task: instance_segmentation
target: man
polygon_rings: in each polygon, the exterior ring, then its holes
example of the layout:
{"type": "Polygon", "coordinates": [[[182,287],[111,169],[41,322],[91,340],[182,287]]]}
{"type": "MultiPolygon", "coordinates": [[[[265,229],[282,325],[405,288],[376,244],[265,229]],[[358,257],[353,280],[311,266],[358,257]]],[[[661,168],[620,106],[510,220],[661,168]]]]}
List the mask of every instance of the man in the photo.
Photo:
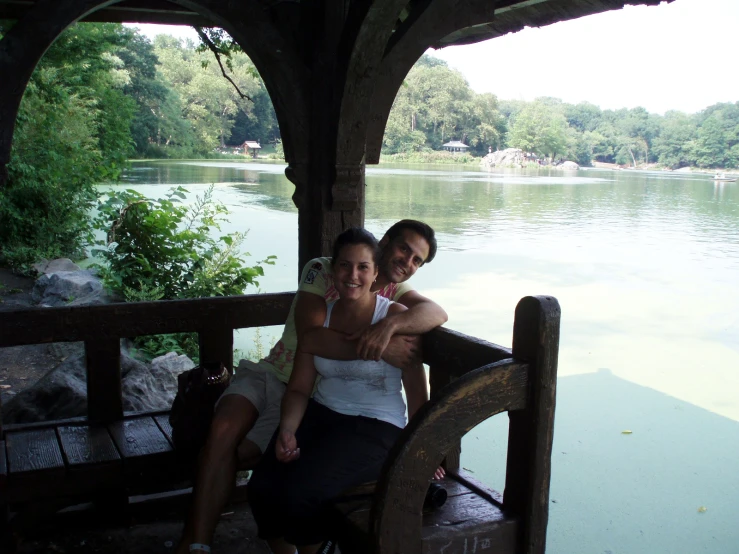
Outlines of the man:
{"type": "Polygon", "coordinates": [[[403,220],[390,227],[380,242],[383,252],[378,277],[371,290],[380,295],[403,304],[410,309],[401,313],[389,316],[355,336],[336,338],[336,331],[323,328],[326,312],[326,303],[339,297],[333,285],[330,258],[317,258],[309,262],[303,270],[297,294],[289,313],[282,337],[266,357],[257,364],[241,359],[234,381],[218,402],[208,438],[201,455],[191,511],[177,552],[207,552],[220,514],[233,489],[237,469],[248,469],[254,467],[279,424],[281,399],[290,376],[299,339],[310,329],[323,329],[315,347],[322,357],[333,359],[383,359],[398,367],[408,367],[418,362],[416,343],[407,336],[422,334],[446,322],[448,316],[441,307],[413,290],[407,282],[421,266],[433,260],[437,247],[433,229],[420,221],[403,220]]]}

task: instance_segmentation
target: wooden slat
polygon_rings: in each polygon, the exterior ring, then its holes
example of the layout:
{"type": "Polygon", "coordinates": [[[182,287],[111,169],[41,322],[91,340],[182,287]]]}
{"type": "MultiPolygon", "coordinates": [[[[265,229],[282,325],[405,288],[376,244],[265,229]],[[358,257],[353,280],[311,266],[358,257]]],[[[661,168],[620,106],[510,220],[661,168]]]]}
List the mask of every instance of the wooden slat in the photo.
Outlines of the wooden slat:
{"type": "Polygon", "coordinates": [[[63,454],[69,467],[74,468],[87,465],[118,461],[120,457],[106,427],[96,425],[86,426],[62,426],[57,429],[63,454]]]}
{"type": "Polygon", "coordinates": [[[169,415],[167,414],[165,415],[158,415],[153,418],[160,429],[172,446],[175,447],[172,439],[172,427],[169,420],[169,415]]]}
{"type": "Polygon", "coordinates": [[[108,429],[123,460],[171,452],[173,447],[151,417],[143,417],[131,420],[115,422],[109,425],[108,429]]]}
{"type": "Polygon", "coordinates": [[[34,431],[6,433],[6,445],[9,475],[14,477],[20,474],[29,472],[59,470],[64,468],[64,464],[56,433],[53,429],[47,429],[34,431]]]}
{"type": "Polygon", "coordinates": [[[423,361],[430,366],[446,367],[452,377],[456,378],[476,368],[513,357],[510,349],[445,328],[437,328],[423,336],[423,361]]]}
{"type": "Polygon", "coordinates": [[[513,352],[515,357],[530,363],[528,402],[524,409],[509,412],[509,435],[504,500],[505,511],[520,518],[519,540],[520,550],[523,554],[544,554],[546,547],[546,533],[548,518],[552,444],[553,440],[557,366],[560,322],[560,306],[554,297],[524,297],[518,304],[515,313],[513,340],[513,352]]]}
{"type": "Polygon", "coordinates": [[[100,337],[95,340],[86,340],[85,345],[87,376],[88,420],[95,423],[105,423],[121,419],[123,415],[120,349],[120,338],[110,338],[100,337]]]}
{"type": "Polygon", "coordinates": [[[459,483],[465,490],[469,490],[482,497],[501,508],[503,507],[503,495],[497,491],[490,488],[473,477],[468,471],[462,470],[448,472],[447,474],[450,479],[459,483]]]}
{"type": "MultiPolygon", "coordinates": [[[[451,383],[454,379],[448,365],[444,364],[433,364],[429,369],[430,396],[432,399],[440,395],[443,388],[451,383]]],[[[445,469],[451,471],[460,469],[461,463],[462,439],[455,440],[446,453],[442,464],[445,469]]]]}
{"type": "Polygon", "coordinates": [[[104,305],[28,309],[5,312],[0,320],[0,347],[28,344],[73,341],[96,341],[104,337],[115,338],[193,331],[201,328],[204,321],[221,321],[233,329],[284,324],[295,293],[282,293],[150,302],[124,303],[104,305]]]}

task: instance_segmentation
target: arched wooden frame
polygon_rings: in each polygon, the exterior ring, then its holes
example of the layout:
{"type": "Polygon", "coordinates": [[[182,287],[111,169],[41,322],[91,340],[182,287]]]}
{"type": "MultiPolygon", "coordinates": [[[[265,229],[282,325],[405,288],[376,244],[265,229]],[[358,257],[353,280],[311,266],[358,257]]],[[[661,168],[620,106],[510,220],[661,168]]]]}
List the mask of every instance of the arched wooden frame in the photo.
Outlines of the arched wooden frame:
{"type": "Polygon", "coordinates": [[[443,394],[425,405],[406,428],[391,452],[383,472],[383,479],[378,483],[371,526],[375,550],[379,554],[421,554],[422,507],[429,482],[447,452],[471,429],[491,416],[507,411],[525,409],[527,400],[529,365],[508,359],[482,367],[467,374],[446,387],[443,394]]]}
{"type": "MultiPolygon", "coordinates": [[[[237,4],[212,0],[170,0],[203,15],[225,29],[237,41],[252,60],[263,79],[274,106],[283,139],[286,160],[305,163],[309,156],[302,136],[309,131],[308,101],[304,96],[307,86],[309,72],[301,62],[293,46],[289,44],[267,18],[265,7],[259,0],[245,1],[237,4]]],[[[64,30],[76,22],[99,9],[115,4],[121,0],[38,0],[30,11],[13,26],[0,42],[0,74],[10,77],[0,81],[0,166],[4,168],[9,161],[15,123],[22,98],[33,71],[45,52],[64,30]]],[[[0,174],[0,183],[5,179],[0,174]]]]}

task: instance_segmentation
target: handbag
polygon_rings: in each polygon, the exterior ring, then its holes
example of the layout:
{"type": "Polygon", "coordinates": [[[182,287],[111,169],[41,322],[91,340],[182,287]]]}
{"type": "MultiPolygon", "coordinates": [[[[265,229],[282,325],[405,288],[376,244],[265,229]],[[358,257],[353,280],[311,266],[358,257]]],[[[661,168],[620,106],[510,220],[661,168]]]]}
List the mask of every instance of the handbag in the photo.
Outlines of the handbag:
{"type": "Polygon", "coordinates": [[[175,449],[180,453],[187,456],[195,456],[206,442],[210,427],[216,402],[230,384],[231,374],[221,362],[205,362],[192,369],[178,375],[178,391],[175,397],[169,417],[169,421],[172,428],[172,438],[175,449]]]}

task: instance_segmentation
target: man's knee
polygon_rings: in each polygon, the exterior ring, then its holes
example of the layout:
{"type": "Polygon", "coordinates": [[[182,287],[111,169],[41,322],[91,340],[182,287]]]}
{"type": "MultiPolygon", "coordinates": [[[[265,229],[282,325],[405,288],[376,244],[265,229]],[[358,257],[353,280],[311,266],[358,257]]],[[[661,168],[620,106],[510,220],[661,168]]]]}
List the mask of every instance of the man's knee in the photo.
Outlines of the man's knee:
{"type": "Polygon", "coordinates": [[[249,400],[239,395],[227,395],[220,401],[213,417],[209,433],[209,442],[227,445],[235,449],[241,443],[245,436],[252,428],[259,414],[257,410],[249,400]]]}

